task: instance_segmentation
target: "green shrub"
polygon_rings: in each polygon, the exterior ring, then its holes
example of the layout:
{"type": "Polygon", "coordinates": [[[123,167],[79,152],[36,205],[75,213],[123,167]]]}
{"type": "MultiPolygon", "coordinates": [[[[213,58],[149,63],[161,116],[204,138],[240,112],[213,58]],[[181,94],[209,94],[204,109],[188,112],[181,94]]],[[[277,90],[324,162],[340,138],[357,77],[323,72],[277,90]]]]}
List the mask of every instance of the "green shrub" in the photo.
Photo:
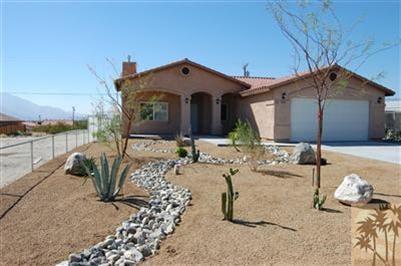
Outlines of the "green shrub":
{"type": "Polygon", "coordinates": [[[112,165],[111,171],[110,171],[108,162],[105,153],[102,153],[100,160],[101,168],[100,172],[96,164],[93,164],[93,175],[89,168],[85,164],[85,167],[87,174],[91,179],[95,188],[97,194],[101,200],[106,202],[113,201],[118,194],[124,184],[127,175],[130,167],[128,164],[121,173],[119,178],[117,180],[117,176],[122,160],[123,159],[119,156],[115,159],[112,165]]]}
{"type": "Polygon", "coordinates": [[[233,145],[238,152],[239,150],[237,144],[238,144],[242,145],[246,147],[246,149],[252,149],[256,146],[260,146],[260,138],[257,132],[253,129],[248,121],[244,122],[239,119],[238,119],[233,130],[228,135],[233,145]]]}
{"type": "Polygon", "coordinates": [[[187,156],[188,154],[187,150],[182,147],[178,147],[176,150],[176,152],[180,158],[183,158],[187,156]]]}
{"type": "Polygon", "coordinates": [[[78,121],[74,121],[74,126],[63,122],[57,122],[56,124],[40,125],[32,128],[33,133],[34,132],[42,132],[50,134],[55,134],[76,129],[87,129],[87,120],[76,120],[78,121]]]}

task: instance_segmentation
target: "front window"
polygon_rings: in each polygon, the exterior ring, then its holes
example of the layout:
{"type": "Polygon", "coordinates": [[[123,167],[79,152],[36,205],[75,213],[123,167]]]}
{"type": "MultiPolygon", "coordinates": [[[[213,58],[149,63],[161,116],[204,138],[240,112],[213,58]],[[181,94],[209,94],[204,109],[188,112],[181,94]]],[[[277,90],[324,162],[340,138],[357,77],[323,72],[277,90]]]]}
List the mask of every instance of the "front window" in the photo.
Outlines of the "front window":
{"type": "Polygon", "coordinates": [[[154,121],[168,121],[168,103],[164,102],[143,102],[142,104],[141,102],[140,110],[141,120],[154,121]]]}

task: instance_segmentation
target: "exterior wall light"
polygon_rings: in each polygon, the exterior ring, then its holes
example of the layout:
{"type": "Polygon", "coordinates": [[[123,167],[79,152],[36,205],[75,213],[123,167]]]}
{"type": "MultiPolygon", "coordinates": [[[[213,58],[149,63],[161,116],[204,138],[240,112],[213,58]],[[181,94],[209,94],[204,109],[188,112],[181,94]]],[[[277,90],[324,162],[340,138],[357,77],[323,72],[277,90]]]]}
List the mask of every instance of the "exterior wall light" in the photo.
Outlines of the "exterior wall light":
{"type": "Polygon", "coordinates": [[[382,97],[378,97],[377,102],[379,104],[383,103],[382,102],[382,97]]]}
{"type": "Polygon", "coordinates": [[[282,101],[283,100],[286,100],[287,96],[286,92],[283,92],[281,96],[282,101]]]}
{"type": "Polygon", "coordinates": [[[216,100],[216,104],[220,104],[220,98],[217,98],[216,100]]]}
{"type": "Polygon", "coordinates": [[[189,102],[189,98],[187,96],[185,99],[185,103],[188,104],[189,102]]]}

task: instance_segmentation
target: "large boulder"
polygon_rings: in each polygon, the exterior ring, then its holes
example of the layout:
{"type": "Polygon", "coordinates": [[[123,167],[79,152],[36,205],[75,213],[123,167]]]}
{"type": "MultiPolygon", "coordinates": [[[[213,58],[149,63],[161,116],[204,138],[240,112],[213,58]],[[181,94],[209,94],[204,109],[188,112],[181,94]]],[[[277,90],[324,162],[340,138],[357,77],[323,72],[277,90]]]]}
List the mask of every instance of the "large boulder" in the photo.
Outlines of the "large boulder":
{"type": "Polygon", "coordinates": [[[301,142],[295,146],[294,150],[290,158],[290,161],[295,164],[315,164],[316,162],[316,158],[315,153],[313,149],[310,144],[301,142]]]}
{"type": "Polygon", "coordinates": [[[87,158],[86,157],[85,154],[77,152],[75,152],[69,156],[65,164],[64,169],[66,174],[79,175],[83,174],[82,173],[82,168],[84,165],[83,161],[87,158]]]}
{"type": "Polygon", "coordinates": [[[349,205],[356,206],[362,206],[367,204],[372,198],[373,193],[374,189],[367,181],[362,179],[362,178],[355,174],[350,174],[352,175],[345,176],[343,181],[340,185],[336,190],[334,194],[334,197],[341,202],[349,205]]]}

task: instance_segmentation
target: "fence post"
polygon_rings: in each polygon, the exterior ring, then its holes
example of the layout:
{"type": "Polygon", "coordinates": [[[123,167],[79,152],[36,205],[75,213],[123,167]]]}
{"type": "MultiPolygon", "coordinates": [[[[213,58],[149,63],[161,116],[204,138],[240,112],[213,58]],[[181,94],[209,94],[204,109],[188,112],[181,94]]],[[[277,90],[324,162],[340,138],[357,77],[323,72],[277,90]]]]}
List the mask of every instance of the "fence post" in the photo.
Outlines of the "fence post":
{"type": "Polygon", "coordinates": [[[52,136],[52,159],[56,158],[55,157],[55,153],[54,138],[55,138],[53,134],[52,136]]]}
{"type": "Polygon", "coordinates": [[[85,143],[85,137],[84,130],[81,130],[83,143],[81,144],[84,145],[85,143]]]}
{"type": "Polygon", "coordinates": [[[78,145],[78,132],[79,131],[75,130],[75,135],[76,139],[75,137],[76,141],[76,144],[75,149],[78,145]]]}
{"type": "Polygon", "coordinates": [[[34,164],[33,159],[34,161],[33,156],[33,142],[31,139],[30,144],[30,150],[31,164],[31,171],[35,170],[34,169],[34,164]]]}
{"type": "Polygon", "coordinates": [[[68,151],[68,132],[67,130],[65,137],[66,135],[66,154],[68,151]]]}

